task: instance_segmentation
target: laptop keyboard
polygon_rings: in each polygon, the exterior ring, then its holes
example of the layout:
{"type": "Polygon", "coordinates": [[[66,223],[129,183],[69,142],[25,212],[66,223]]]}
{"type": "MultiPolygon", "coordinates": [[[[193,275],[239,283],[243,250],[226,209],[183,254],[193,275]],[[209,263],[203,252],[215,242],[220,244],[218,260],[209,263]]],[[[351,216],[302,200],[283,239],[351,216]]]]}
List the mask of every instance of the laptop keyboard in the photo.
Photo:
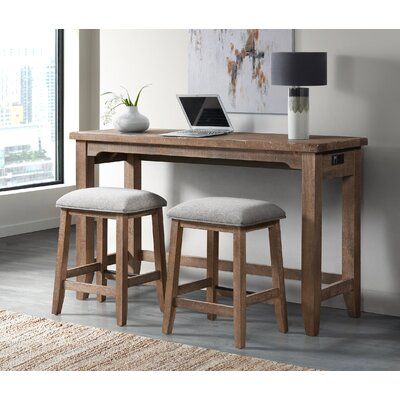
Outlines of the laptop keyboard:
{"type": "Polygon", "coordinates": [[[201,134],[213,135],[218,134],[226,133],[228,132],[223,130],[217,129],[219,130],[209,129],[206,130],[202,129],[192,129],[190,130],[183,130],[182,132],[186,133],[201,134]]]}
{"type": "Polygon", "coordinates": [[[223,135],[228,133],[231,131],[227,131],[219,129],[206,129],[208,130],[202,129],[191,129],[189,130],[184,130],[162,134],[164,136],[172,136],[201,137],[205,137],[223,135]]]}

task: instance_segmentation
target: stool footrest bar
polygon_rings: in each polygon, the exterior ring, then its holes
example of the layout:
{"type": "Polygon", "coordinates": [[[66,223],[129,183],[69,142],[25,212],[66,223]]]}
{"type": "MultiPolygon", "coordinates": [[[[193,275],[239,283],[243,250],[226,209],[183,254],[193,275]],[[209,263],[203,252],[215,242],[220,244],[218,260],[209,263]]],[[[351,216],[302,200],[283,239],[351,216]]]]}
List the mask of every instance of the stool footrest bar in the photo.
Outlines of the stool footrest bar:
{"type": "Polygon", "coordinates": [[[225,305],[196,300],[192,300],[184,298],[176,298],[174,302],[176,307],[180,307],[190,309],[195,311],[207,313],[214,314],[222,316],[233,316],[233,307],[225,305]]]}
{"type": "Polygon", "coordinates": [[[153,272],[147,273],[139,275],[138,275],[128,278],[128,287],[130,287],[142,284],[149,282],[155,281],[160,279],[160,273],[159,271],[155,271],[153,272]]]}
{"type": "Polygon", "coordinates": [[[178,295],[181,295],[206,288],[211,286],[212,284],[212,279],[210,278],[204,278],[206,279],[199,280],[178,286],[178,295]]]}
{"type": "Polygon", "coordinates": [[[250,294],[246,296],[246,304],[247,306],[259,303],[262,303],[267,301],[278,297],[279,295],[279,289],[277,288],[273,288],[267,290],[250,294]]]}
{"type": "Polygon", "coordinates": [[[326,287],[321,290],[321,301],[323,301],[341,294],[348,293],[352,291],[354,286],[354,279],[344,279],[346,280],[341,280],[334,283],[326,287]]]}
{"type": "Polygon", "coordinates": [[[101,264],[97,262],[93,263],[87,264],[81,266],[73,267],[75,268],[68,269],[66,274],[67,278],[78,277],[76,276],[84,275],[90,273],[95,272],[100,270],[101,264]]]}
{"type": "Polygon", "coordinates": [[[86,293],[99,295],[110,296],[115,297],[115,288],[113,287],[97,285],[79,282],[74,282],[66,280],[64,283],[64,288],[67,290],[72,290],[74,291],[86,293]]]}
{"type": "MultiPolygon", "coordinates": [[[[272,268],[270,265],[266,265],[250,263],[246,263],[246,273],[249,275],[266,276],[270,277],[272,274],[272,268]]],[[[206,268],[207,258],[182,255],[181,258],[181,267],[206,268]]],[[[289,268],[284,268],[285,279],[290,280],[301,280],[301,269],[289,268]]],[[[341,279],[341,274],[322,272],[322,283],[327,284],[333,283],[339,279],[341,279]]],[[[150,250],[142,250],[139,255],[140,261],[154,262],[154,252],[150,250]]],[[[219,260],[218,262],[219,270],[231,272],[233,271],[233,265],[232,261],[226,260],[219,260]]],[[[167,257],[168,260],[168,253],[166,253],[167,257]]]]}

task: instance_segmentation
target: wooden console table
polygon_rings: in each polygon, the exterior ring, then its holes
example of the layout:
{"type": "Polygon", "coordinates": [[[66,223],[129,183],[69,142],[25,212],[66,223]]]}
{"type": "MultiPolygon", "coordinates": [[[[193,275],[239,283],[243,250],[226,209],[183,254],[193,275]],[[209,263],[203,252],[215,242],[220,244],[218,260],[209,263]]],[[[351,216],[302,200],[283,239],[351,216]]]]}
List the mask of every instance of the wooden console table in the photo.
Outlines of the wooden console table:
{"type": "MultiPolygon", "coordinates": [[[[360,212],[362,157],[362,146],[367,145],[367,138],[330,136],[313,136],[307,141],[288,141],[285,134],[237,133],[209,138],[184,138],[164,137],[159,134],[171,130],[151,130],[144,134],[122,134],[112,130],[72,132],[70,138],[76,140],[76,170],[77,188],[94,187],[94,164],[125,160],[125,187],[141,189],[141,160],[154,161],[234,165],[270,168],[282,168],[302,171],[302,246],[301,269],[285,268],[285,279],[301,280],[301,302],[306,334],[314,336],[319,334],[321,302],[343,293],[349,316],[360,317],[360,212]],[[321,267],[322,181],[331,178],[342,178],[343,209],[342,224],[342,274],[322,273],[321,267]]],[[[77,222],[77,265],[94,262],[94,221],[90,218],[80,218],[77,222]]],[[[131,234],[129,241],[131,268],[136,272],[140,271],[140,261],[154,261],[154,253],[141,247],[141,220],[134,220],[130,228],[131,234]]],[[[270,266],[247,263],[247,274],[271,276],[270,266]]],[[[183,256],[181,265],[205,268],[206,258],[183,256]]],[[[232,262],[220,260],[220,270],[232,271],[232,262]]],[[[94,277],[90,274],[81,278],[89,283],[94,277]]],[[[84,299],[85,295],[80,293],[77,298],[84,299]]]]}

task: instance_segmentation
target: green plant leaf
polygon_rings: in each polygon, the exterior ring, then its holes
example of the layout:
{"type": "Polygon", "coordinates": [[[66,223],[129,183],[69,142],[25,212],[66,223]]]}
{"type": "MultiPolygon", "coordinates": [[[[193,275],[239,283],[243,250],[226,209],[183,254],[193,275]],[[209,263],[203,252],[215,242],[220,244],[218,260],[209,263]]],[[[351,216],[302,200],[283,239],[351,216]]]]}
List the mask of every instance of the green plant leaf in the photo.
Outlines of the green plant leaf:
{"type": "MultiPolygon", "coordinates": [[[[125,90],[127,97],[125,99],[127,100],[125,104],[128,106],[133,106],[132,99],[131,101],[130,95],[127,89],[123,86],[120,87],[123,88],[125,90]]],[[[122,95],[121,96],[122,98],[122,95]]]]}
{"type": "Polygon", "coordinates": [[[134,106],[137,106],[138,104],[139,99],[142,91],[143,89],[148,87],[152,85],[150,84],[143,86],[139,91],[135,101],[134,106]]]}

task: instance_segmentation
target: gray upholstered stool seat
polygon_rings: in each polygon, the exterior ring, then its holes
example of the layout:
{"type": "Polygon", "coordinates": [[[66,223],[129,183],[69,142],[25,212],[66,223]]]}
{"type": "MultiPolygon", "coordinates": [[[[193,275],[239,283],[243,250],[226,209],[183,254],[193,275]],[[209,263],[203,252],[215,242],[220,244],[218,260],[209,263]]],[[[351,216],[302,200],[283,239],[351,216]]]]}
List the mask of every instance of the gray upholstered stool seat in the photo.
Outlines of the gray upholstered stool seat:
{"type": "Polygon", "coordinates": [[[225,197],[211,197],[192,200],[179,204],[168,211],[169,218],[186,221],[243,227],[255,225],[266,222],[275,221],[286,217],[285,213],[281,208],[274,204],[267,201],[248,199],[225,197]]]}
{"type": "Polygon", "coordinates": [[[103,212],[128,214],[129,213],[135,213],[154,209],[164,207],[167,203],[165,199],[151,192],[141,190],[118,188],[97,187],[93,188],[79,189],[62,196],[57,202],[56,207],[63,208],[85,210],[103,212]]]}

